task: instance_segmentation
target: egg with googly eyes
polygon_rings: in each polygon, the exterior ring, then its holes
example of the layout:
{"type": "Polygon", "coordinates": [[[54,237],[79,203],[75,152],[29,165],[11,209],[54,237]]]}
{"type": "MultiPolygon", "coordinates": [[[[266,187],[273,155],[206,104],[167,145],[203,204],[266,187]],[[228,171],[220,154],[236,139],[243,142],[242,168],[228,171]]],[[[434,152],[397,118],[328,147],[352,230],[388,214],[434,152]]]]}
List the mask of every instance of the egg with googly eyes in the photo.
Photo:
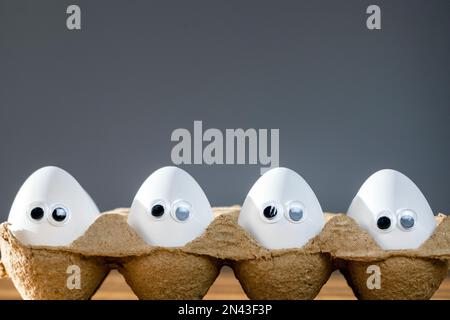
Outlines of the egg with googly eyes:
{"type": "Polygon", "coordinates": [[[325,223],[324,215],[319,202],[313,191],[306,181],[294,171],[287,168],[276,168],[269,171],[259,178],[249,192],[242,207],[238,220],[238,224],[254,237],[264,247],[270,249],[277,249],[298,248],[303,246],[312,238],[321,232],[325,223]]]}
{"type": "Polygon", "coordinates": [[[156,249],[150,254],[131,258],[122,264],[119,270],[123,275],[135,294],[141,299],[201,299],[207,292],[219,273],[220,267],[217,259],[206,255],[194,254],[185,250],[186,245],[203,234],[213,219],[212,209],[202,189],[191,175],[183,170],[176,167],[164,167],[153,172],[142,185],[134,199],[128,215],[128,224],[148,245],[156,249]]]}
{"type": "Polygon", "coordinates": [[[88,194],[75,179],[68,172],[56,167],[44,167],[33,173],[25,182],[20,189],[12,205],[8,219],[10,229],[23,244],[37,246],[66,246],[83,234],[99,215],[99,210],[88,194]]]}
{"type": "Polygon", "coordinates": [[[256,258],[235,261],[233,267],[235,274],[247,295],[251,299],[283,299],[294,300],[313,299],[319,292],[328,279],[333,269],[330,257],[319,250],[314,249],[313,245],[307,246],[311,240],[320,234],[325,224],[325,217],[318,200],[311,188],[303,178],[295,172],[287,168],[276,168],[270,170],[258,179],[249,192],[241,209],[237,222],[242,229],[268,253],[268,257],[256,258]]]}
{"type": "Polygon", "coordinates": [[[438,254],[431,254],[422,245],[426,245],[438,251],[446,248],[435,248],[447,243],[441,239],[447,237],[442,231],[438,232],[437,239],[432,239],[437,227],[437,223],[429,204],[420,190],[410,179],[400,172],[388,168],[375,173],[364,182],[348,209],[347,215],[356,227],[354,237],[358,237],[359,241],[354,242],[354,250],[361,253],[356,259],[350,256],[345,258],[345,267],[341,270],[358,299],[430,299],[447,275],[448,269],[447,257],[440,258],[438,254]]]}
{"type": "Polygon", "coordinates": [[[97,207],[88,194],[72,176],[62,169],[55,167],[44,167],[33,173],[24,183],[18,192],[11,208],[7,223],[2,224],[1,259],[7,274],[12,280],[23,299],[51,299],[89,299],[94,293],[108,273],[109,269],[101,258],[92,256],[84,256],[71,251],[70,244],[81,237],[99,215],[97,207]],[[81,280],[79,283],[69,283],[68,278],[72,273],[76,273],[81,280]]]}
{"type": "Polygon", "coordinates": [[[375,173],[366,180],[353,200],[348,210],[347,215],[355,220],[361,228],[368,232],[381,248],[385,250],[416,249],[422,244],[432,235],[436,227],[436,222],[431,208],[420,189],[407,177],[401,173],[395,170],[385,169],[375,173]]]}
{"type": "Polygon", "coordinates": [[[212,209],[205,194],[193,177],[183,170],[176,167],[164,167],[154,172],[143,184],[135,196],[129,213],[128,222],[147,243],[154,246],[171,247],[180,247],[201,235],[213,219],[212,209]]]}

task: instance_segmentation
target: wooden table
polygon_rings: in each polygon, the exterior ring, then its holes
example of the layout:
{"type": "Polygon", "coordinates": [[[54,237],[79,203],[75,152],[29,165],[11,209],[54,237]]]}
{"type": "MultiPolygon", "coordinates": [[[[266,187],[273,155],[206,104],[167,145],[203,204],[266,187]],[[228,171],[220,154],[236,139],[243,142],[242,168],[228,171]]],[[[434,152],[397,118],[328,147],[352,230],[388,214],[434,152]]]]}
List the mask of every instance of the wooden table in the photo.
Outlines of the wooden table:
{"type": "MultiPolygon", "coordinates": [[[[233,271],[228,268],[223,268],[221,273],[216,281],[210,289],[205,299],[247,299],[239,283],[234,276],[233,271]]],[[[106,300],[113,299],[136,299],[136,297],[127,285],[121,275],[117,272],[113,270],[104,282],[98,292],[94,295],[93,299],[102,299],[106,300]]],[[[349,300],[355,298],[351,290],[347,285],[344,279],[340,273],[335,272],[319,293],[316,299],[342,299],[349,300]]],[[[20,299],[20,297],[9,279],[2,279],[0,282],[0,299],[20,299]]],[[[434,295],[433,299],[446,299],[450,300],[450,277],[447,277],[439,289],[434,295]]]]}

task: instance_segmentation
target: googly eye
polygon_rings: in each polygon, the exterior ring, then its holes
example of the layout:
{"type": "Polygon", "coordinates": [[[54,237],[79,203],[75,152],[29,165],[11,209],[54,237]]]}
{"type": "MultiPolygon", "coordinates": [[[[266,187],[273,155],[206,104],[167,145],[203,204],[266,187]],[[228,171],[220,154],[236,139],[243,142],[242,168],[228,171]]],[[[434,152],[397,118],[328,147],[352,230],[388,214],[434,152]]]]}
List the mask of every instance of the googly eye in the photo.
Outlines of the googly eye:
{"type": "Polygon", "coordinates": [[[8,221],[14,234],[21,243],[32,246],[66,246],[83,235],[99,215],[99,211],[92,199],[74,177],[62,169],[55,167],[44,167],[34,172],[23,184],[17,194],[10,211],[8,221]]]}
{"type": "Polygon", "coordinates": [[[154,217],[160,219],[162,218],[167,211],[167,207],[164,201],[156,201],[152,206],[150,210],[150,214],[154,217]]]}
{"type": "Polygon", "coordinates": [[[69,217],[69,210],[63,206],[57,205],[59,206],[56,206],[52,209],[51,214],[48,218],[48,219],[52,225],[59,226],[63,225],[68,221],[69,217]]]}
{"type": "Polygon", "coordinates": [[[406,210],[402,210],[399,214],[399,222],[400,226],[403,230],[407,231],[411,230],[414,226],[416,222],[416,216],[417,216],[414,211],[407,209],[406,210]]]}
{"type": "Polygon", "coordinates": [[[212,210],[208,200],[200,186],[193,177],[183,170],[176,167],[165,167],[157,170],[148,177],[139,189],[131,206],[127,222],[147,244],[156,246],[169,247],[179,247],[185,245],[202,234],[214,218],[212,210]]]}
{"type": "Polygon", "coordinates": [[[305,210],[304,206],[301,202],[295,201],[294,201],[287,204],[287,209],[288,207],[287,214],[287,219],[294,223],[298,223],[304,221],[305,215],[305,210]]]}
{"type": "Polygon", "coordinates": [[[175,201],[173,205],[173,208],[171,212],[173,216],[174,219],[180,222],[186,222],[189,218],[191,214],[191,206],[188,202],[184,201],[175,201]]]}
{"type": "Polygon", "coordinates": [[[377,228],[382,231],[386,231],[384,232],[390,231],[392,227],[394,224],[394,219],[390,212],[389,212],[385,211],[387,212],[382,212],[379,216],[376,221],[377,228]]]}
{"type": "Polygon", "coordinates": [[[160,205],[161,204],[157,204],[152,207],[151,214],[155,217],[161,217],[164,213],[165,211],[164,206],[160,205]]]}
{"type": "Polygon", "coordinates": [[[363,184],[354,198],[347,212],[348,216],[355,220],[361,228],[368,232],[382,250],[418,249],[432,235],[437,225],[433,212],[424,195],[413,181],[403,174],[397,171],[389,169],[383,169],[370,176],[363,184]]]}
{"type": "Polygon", "coordinates": [[[311,239],[321,232],[325,224],[324,215],[319,202],[313,191],[306,181],[294,171],[287,168],[273,168],[261,176],[251,188],[241,208],[238,219],[238,224],[256,240],[259,244],[268,249],[276,249],[299,248],[305,245],[311,239]]]}
{"type": "Polygon", "coordinates": [[[383,217],[379,217],[377,221],[377,227],[382,230],[386,230],[390,228],[391,224],[391,220],[390,218],[386,216],[381,216],[383,217]]]}
{"type": "Polygon", "coordinates": [[[44,216],[45,212],[43,208],[41,207],[35,207],[31,209],[30,214],[31,219],[35,221],[40,221],[44,216]]]}
{"type": "Polygon", "coordinates": [[[266,206],[263,211],[263,215],[268,219],[271,220],[273,219],[277,216],[278,212],[277,208],[274,206],[266,206]]]}
{"type": "Polygon", "coordinates": [[[261,218],[266,222],[273,223],[279,220],[283,215],[283,207],[277,203],[273,202],[270,202],[262,206],[262,209],[260,213],[261,214],[261,218]]]}
{"type": "Polygon", "coordinates": [[[28,219],[34,223],[41,223],[47,214],[48,210],[48,208],[45,202],[33,202],[28,208],[28,210],[26,214],[28,217],[28,219]]]}

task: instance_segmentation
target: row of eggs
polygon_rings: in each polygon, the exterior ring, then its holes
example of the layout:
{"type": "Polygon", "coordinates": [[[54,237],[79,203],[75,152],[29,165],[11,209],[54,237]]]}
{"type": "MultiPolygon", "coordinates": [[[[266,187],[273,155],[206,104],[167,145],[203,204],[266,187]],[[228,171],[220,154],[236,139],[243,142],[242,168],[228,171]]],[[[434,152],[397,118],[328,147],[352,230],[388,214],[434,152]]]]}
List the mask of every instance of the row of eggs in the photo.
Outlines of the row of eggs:
{"type": "MultiPolygon", "coordinates": [[[[83,234],[100,214],[93,200],[75,179],[68,172],[56,167],[44,167],[33,173],[21,187],[13,203],[8,220],[12,232],[23,244],[39,246],[66,246],[83,234]]],[[[321,231],[325,224],[325,217],[317,197],[306,181],[294,171],[287,168],[274,168],[262,175],[251,188],[243,204],[237,223],[250,234],[261,245],[269,249],[300,248],[321,231]]],[[[199,184],[185,171],[176,167],[163,167],[150,175],[139,189],[132,203],[127,222],[149,245],[167,247],[181,247],[201,235],[214,218],[209,201],[199,184]]],[[[427,201],[420,190],[409,178],[397,171],[386,169],[375,173],[365,181],[350,205],[347,214],[369,233],[383,250],[416,249],[431,236],[436,226],[433,213],[427,201]]]]}

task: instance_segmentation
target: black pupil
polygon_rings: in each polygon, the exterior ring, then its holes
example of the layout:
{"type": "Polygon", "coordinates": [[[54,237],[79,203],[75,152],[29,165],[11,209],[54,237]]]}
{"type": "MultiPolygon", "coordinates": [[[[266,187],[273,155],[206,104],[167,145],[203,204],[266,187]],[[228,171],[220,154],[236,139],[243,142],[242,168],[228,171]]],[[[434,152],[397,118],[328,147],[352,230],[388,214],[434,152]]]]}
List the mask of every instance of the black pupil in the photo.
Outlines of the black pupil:
{"type": "Polygon", "coordinates": [[[268,206],[264,209],[263,213],[264,215],[267,219],[273,219],[277,214],[277,210],[275,206],[268,206]]]}
{"type": "Polygon", "coordinates": [[[377,220],[377,225],[379,229],[384,230],[388,229],[391,225],[391,221],[389,217],[383,216],[377,220]]]}
{"type": "Polygon", "coordinates": [[[151,214],[155,217],[161,217],[164,213],[164,207],[161,205],[157,204],[152,207],[151,214]]]}
{"type": "Polygon", "coordinates": [[[38,207],[31,209],[31,215],[32,219],[37,220],[41,220],[44,215],[44,210],[42,208],[38,207]]]}
{"type": "Polygon", "coordinates": [[[52,213],[52,216],[55,221],[60,222],[64,221],[66,219],[67,215],[67,213],[65,209],[61,208],[55,208],[52,213]]]}

